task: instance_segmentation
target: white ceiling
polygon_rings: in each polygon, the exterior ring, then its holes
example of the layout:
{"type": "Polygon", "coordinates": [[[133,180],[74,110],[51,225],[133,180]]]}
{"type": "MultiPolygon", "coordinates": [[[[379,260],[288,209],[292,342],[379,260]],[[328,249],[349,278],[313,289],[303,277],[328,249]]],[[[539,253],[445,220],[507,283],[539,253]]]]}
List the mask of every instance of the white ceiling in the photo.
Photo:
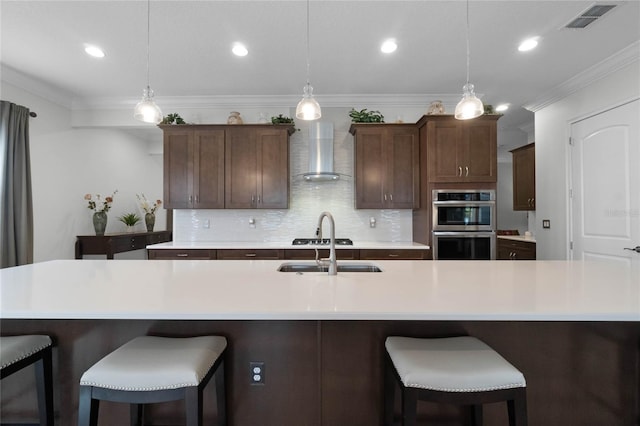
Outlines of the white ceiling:
{"type": "MultiPolygon", "coordinates": [[[[306,79],[306,2],[302,0],[276,1],[223,1],[151,0],[151,84],[160,103],[163,97],[222,96],[289,96],[300,98],[306,79]],[[231,54],[231,46],[237,40],[247,45],[250,54],[242,59],[231,54]]],[[[425,95],[425,106],[438,95],[459,95],[466,78],[465,1],[368,1],[310,0],[310,59],[311,81],[319,101],[332,96],[387,95],[425,95]],[[378,45],[388,37],[396,38],[399,48],[393,55],[382,55],[378,45]]],[[[521,108],[564,82],[640,40],[640,1],[598,2],[619,5],[601,19],[583,30],[567,29],[563,26],[597,2],[590,1],[493,1],[471,0],[469,13],[471,38],[471,79],[484,102],[495,105],[506,101],[513,105],[500,121],[502,128],[514,128],[531,121],[533,114],[521,108]],[[526,54],[517,51],[518,42],[529,36],[541,37],[539,48],[526,54]]],[[[76,104],[102,99],[112,103],[138,99],[146,83],[146,0],[60,1],[1,0],[1,65],[52,85],[76,104]],[[84,54],[83,43],[93,43],[103,47],[107,56],[99,61],[84,54]]]]}

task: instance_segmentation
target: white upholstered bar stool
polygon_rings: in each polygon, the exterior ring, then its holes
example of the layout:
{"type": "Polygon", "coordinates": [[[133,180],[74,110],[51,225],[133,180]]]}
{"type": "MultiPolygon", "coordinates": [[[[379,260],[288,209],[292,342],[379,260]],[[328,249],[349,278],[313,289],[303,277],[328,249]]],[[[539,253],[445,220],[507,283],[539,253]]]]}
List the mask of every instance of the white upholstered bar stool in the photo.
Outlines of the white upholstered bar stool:
{"type": "Polygon", "coordinates": [[[227,343],[225,336],[205,336],[181,338],[142,336],[129,341],[103,358],[86,371],[80,379],[79,409],[78,420],[79,426],[97,426],[99,401],[103,400],[131,404],[131,425],[142,425],[144,404],[181,400],[185,400],[186,418],[186,426],[202,426],[203,390],[211,378],[215,376],[217,407],[217,423],[221,426],[226,425],[226,406],[224,368],[224,360],[227,343]]]}
{"type": "Polygon", "coordinates": [[[46,335],[22,335],[18,336],[0,336],[0,380],[33,364],[35,367],[37,394],[40,425],[45,426],[54,426],[52,363],[52,339],[46,335]]]}
{"type": "Polygon", "coordinates": [[[526,382],[522,373],[495,351],[479,339],[468,336],[441,338],[416,338],[389,336],[385,342],[386,351],[385,372],[385,426],[393,425],[394,409],[394,396],[397,382],[400,386],[402,399],[402,426],[415,426],[417,419],[416,413],[418,400],[472,406],[472,421],[475,426],[482,426],[482,404],[503,401],[507,401],[510,426],[527,426],[526,391],[526,382]]]}

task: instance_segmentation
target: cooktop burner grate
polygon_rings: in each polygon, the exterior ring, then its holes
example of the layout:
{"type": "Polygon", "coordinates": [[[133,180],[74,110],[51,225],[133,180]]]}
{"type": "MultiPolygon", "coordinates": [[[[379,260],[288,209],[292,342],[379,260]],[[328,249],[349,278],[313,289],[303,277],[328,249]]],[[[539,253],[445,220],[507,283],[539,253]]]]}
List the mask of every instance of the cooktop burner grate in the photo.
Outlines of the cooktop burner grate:
{"type": "MultiPolygon", "coordinates": [[[[330,239],[326,238],[321,239],[309,238],[294,238],[292,245],[330,245],[330,239]]],[[[344,238],[336,238],[335,242],[337,246],[338,245],[353,245],[352,239],[344,238]]]]}

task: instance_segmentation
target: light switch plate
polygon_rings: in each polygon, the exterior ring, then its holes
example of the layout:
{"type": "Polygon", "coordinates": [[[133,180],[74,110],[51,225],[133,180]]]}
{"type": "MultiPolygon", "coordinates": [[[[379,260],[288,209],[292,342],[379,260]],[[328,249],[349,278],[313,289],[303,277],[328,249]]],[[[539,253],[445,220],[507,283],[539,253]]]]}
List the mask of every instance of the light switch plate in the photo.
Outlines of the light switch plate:
{"type": "Polygon", "coordinates": [[[542,221],[542,225],[544,229],[549,229],[550,227],[550,220],[546,219],[542,221]]]}

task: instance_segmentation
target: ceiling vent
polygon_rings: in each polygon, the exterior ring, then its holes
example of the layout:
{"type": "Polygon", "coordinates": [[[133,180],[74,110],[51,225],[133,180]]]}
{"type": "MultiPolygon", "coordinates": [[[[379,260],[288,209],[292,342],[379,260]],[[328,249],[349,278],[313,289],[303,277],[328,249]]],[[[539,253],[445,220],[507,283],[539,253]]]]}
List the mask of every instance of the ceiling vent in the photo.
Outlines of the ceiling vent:
{"type": "Polygon", "coordinates": [[[586,27],[594,22],[612,9],[617,6],[614,4],[598,4],[594,5],[567,24],[565,28],[577,29],[581,29],[586,27]]]}

